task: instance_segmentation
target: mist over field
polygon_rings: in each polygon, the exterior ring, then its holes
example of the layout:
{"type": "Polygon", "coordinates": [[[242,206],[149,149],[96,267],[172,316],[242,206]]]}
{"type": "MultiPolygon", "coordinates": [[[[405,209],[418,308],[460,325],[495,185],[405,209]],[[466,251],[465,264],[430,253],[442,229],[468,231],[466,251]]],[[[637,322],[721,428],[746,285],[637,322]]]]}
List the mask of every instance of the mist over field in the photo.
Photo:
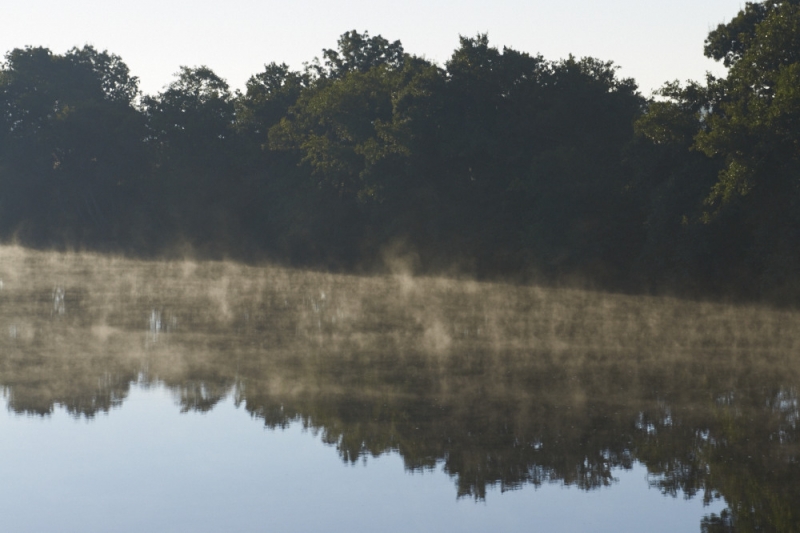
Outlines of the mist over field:
{"type": "Polygon", "coordinates": [[[132,386],[163,386],[172,392],[177,410],[207,412],[228,396],[271,429],[299,422],[316,431],[348,462],[396,451],[411,470],[441,467],[455,480],[458,494],[482,498],[491,485],[509,489],[555,482],[590,489],[614,484],[613,470],[643,463],[650,472],[650,485],[666,493],[721,498],[743,519],[779,508],[795,524],[797,457],[799,312],[754,305],[739,305],[407,275],[358,276],[217,261],[145,261],[88,253],[35,252],[18,247],[0,248],[0,381],[10,411],[46,416],[61,407],[76,416],[91,418],[123,406],[132,386]],[[738,494],[739,483],[758,483],[758,491],[738,494]]]}

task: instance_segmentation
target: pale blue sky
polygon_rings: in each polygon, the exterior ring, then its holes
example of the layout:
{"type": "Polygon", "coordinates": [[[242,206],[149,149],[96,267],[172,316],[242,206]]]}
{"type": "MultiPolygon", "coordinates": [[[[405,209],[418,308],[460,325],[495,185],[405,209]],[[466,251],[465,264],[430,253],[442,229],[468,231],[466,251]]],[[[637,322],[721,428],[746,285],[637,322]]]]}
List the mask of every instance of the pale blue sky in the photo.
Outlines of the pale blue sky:
{"type": "Polygon", "coordinates": [[[0,53],[27,45],[44,45],[59,53],[87,43],[120,55],[140,80],[143,91],[153,94],[169,83],[180,65],[208,65],[235,88],[242,88],[247,78],[271,61],[284,62],[296,68],[321,53],[321,48],[334,48],[339,35],[351,28],[402,41],[406,50],[443,64],[458,44],[458,36],[488,32],[491,44],[544,55],[546,59],[588,55],[616,62],[622,75],[637,79],[645,96],[668,80],[702,79],[706,71],[723,74],[722,67],[702,56],[703,41],[709,30],[733,17],[745,3],[739,0],[608,0],[603,2],[590,0],[502,0],[488,1],[416,0],[389,2],[382,0],[297,0],[290,2],[243,0],[141,0],[135,3],[106,0],[5,0],[0,3],[0,53]]]}

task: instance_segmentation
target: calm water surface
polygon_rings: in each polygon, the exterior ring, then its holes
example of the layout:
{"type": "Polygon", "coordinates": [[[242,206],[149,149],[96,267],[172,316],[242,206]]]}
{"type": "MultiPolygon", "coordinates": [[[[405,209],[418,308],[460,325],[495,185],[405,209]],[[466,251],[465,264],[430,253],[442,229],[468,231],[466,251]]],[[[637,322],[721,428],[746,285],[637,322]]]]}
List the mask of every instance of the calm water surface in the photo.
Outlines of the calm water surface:
{"type": "Polygon", "coordinates": [[[0,384],[7,408],[0,427],[0,531],[350,531],[354,530],[419,531],[800,531],[798,360],[800,315],[790,311],[565,290],[395,276],[366,278],[216,263],[131,261],[84,254],[57,255],[0,247],[0,384]]]}

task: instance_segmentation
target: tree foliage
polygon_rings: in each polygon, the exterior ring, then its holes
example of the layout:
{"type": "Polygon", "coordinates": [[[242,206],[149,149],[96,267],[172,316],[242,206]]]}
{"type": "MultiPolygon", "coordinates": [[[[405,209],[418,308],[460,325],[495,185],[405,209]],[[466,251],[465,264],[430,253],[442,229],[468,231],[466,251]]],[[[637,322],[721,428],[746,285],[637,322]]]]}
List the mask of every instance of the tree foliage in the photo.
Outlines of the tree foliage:
{"type": "MultiPolygon", "coordinates": [[[[800,163],[798,147],[800,116],[800,4],[795,1],[769,1],[762,3],[748,3],[738,16],[711,32],[706,42],[705,54],[723,62],[728,68],[728,76],[719,79],[709,76],[704,84],[691,83],[684,87],[674,84],[666,85],[661,94],[664,100],[652,102],[637,127],[641,133],[657,144],[686,147],[670,179],[691,164],[694,183],[705,182],[704,195],[694,193],[694,221],[706,227],[687,230],[693,234],[705,234],[706,238],[684,248],[700,258],[702,249],[714,251],[714,256],[702,262],[715,265],[716,278],[732,280],[741,285],[749,284],[754,291],[770,291],[793,284],[789,272],[800,265],[800,218],[797,211],[800,206],[800,163]],[[704,155],[705,162],[688,151],[704,155]]],[[[699,264],[688,269],[697,273],[699,264]]]]}
{"type": "Polygon", "coordinates": [[[54,239],[59,233],[62,237],[79,238],[87,236],[100,241],[118,238],[124,233],[120,213],[130,211],[126,201],[135,188],[135,181],[143,170],[146,159],[140,149],[144,122],[134,107],[139,83],[119,57],[86,46],[80,49],[74,48],[60,57],[43,48],[16,49],[8,53],[0,71],[0,143],[0,184],[4,191],[0,212],[4,232],[17,228],[37,238],[54,239]]]}
{"type": "Polygon", "coordinates": [[[31,243],[101,243],[154,252],[182,240],[209,252],[271,257],[301,264],[372,268],[389,249],[413,250],[419,268],[428,270],[458,268],[479,275],[543,276],[549,279],[581,277],[614,287],[653,287],[756,294],[792,294],[793,272],[800,264],[798,160],[800,141],[800,1],[747,3],[737,16],[709,33],[704,53],[726,65],[728,76],[684,84],[669,82],[650,100],[642,98],[633,79],[620,78],[613,62],[572,56],[556,61],[491,44],[487,35],[462,36],[451,57],[441,66],[405,52],[400,42],[352,30],[301,71],[270,62],[237,92],[206,66],[182,68],[162,92],[140,98],[137,81],[119,57],[87,47],[57,55],[42,47],[9,51],[0,71],[0,227],[7,238],[15,233],[31,243]]]}
{"type": "Polygon", "coordinates": [[[355,29],[344,33],[339,39],[337,50],[329,49],[323,50],[323,67],[316,70],[323,76],[338,79],[351,72],[359,72],[364,73],[376,67],[383,65],[392,70],[402,68],[405,58],[404,50],[400,41],[391,42],[380,36],[370,37],[367,31],[360,35],[355,29]]]}

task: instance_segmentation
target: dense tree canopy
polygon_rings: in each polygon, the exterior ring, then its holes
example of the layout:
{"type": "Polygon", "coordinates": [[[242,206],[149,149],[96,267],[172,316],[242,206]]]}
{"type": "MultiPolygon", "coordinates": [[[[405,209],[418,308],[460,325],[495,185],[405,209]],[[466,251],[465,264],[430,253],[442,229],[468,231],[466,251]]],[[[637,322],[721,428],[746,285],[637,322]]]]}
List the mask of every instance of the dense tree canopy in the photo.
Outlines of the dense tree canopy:
{"type": "Polygon", "coordinates": [[[373,268],[389,248],[413,252],[417,268],[552,279],[580,278],[614,286],[686,289],[758,295],[785,294],[800,288],[792,274],[800,264],[798,165],[800,129],[800,2],[771,0],[746,5],[737,16],[709,33],[704,52],[728,67],[728,76],[685,84],[667,83],[650,101],[641,97],[633,80],[619,78],[613,62],[571,56],[557,61],[490,44],[487,35],[465,37],[443,66],[405,52],[400,42],[350,30],[301,72],[273,62],[249,79],[243,92],[235,91],[208,67],[181,67],[173,82],[159,94],[140,96],[136,80],[119,57],[87,47],[58,55],[44,48],[12,49],[0,69],[0,232],[31,244],[101,246],[157,254],[182,241],[204,251],[330,267],[373,268]]]}
{"type": "MultiPolygon", "coordinates": [[[[735,279],[737,284],[749,283],[754,290],[771,290],[797,285],[792,274],[800,264],[800,161],[798,147],[800,130],[800,3],[793,1],[769,1],[758,4],[748,3],[738,16],[710,33],[706,43],[706,55],[723,62],[729,68],[727,78],[717,79],[709,76],[705,84],[692,83],[685,87],[670,83],[660,92],[665,99],[651,104],[646,115],[639,122],[639,130],[666,151],[668,145],[681,147],[682,158],[675,158],[669,180],[686,171],[694,176],[693,181],[704,185],[693,194],[695,218],[684,216],[683,221],[704,226],[687,230],[694,235],[704,234],[697,243],[681,243],[699,259],[714,247],[716,258],[703,258],[702,263],[714,264],[717,277],[735,279]]],[[[687,266],[693,275],[702,266],[696,263],[687,266]]]]}
{"type": "Polygon", "coordinates": [[[8,53],[0,75],[0,106],[3,111],[0,117],[0,165],[3,191],[0,218],[4,232],[17,230],[34,239],[64,238],[99,241],[122,238],[119,213],[136,208],[128,202],[147,160],[141,149],[144,119],[134,107],[134,100],[138,95],[138,82],[119,57],[87,47],[74,48],[60,57],[43,48],[16,49],[8,53]]]}

